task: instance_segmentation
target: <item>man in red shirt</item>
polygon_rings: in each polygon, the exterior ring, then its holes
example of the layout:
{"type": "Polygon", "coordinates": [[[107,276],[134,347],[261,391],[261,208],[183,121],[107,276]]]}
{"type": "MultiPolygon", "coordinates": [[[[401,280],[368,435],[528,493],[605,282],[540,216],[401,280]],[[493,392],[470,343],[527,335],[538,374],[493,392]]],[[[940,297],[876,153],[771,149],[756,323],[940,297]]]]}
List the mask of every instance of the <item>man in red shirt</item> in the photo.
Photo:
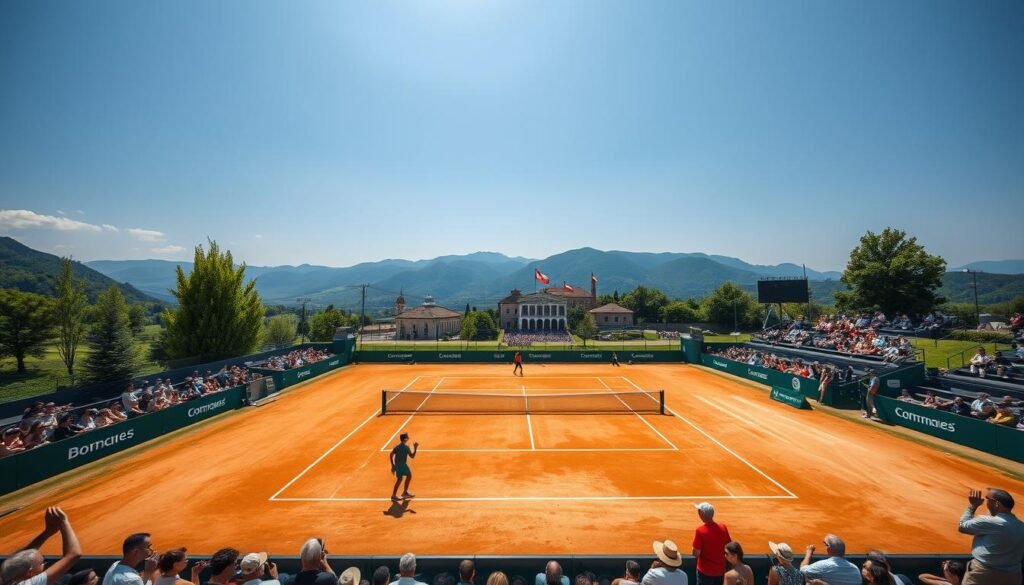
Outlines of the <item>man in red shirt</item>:
{"type": "Polygon", "coordinates": [[[697,558],[696,575],[696,585],[723,585],[726,568],[726,563],[724,551],[725,545],[732,540],[725,525],[714,521],[714,508],[709,502],[703,502],[695,505],[702,523],[696,530],[693,542],[693,556],[697,558]]]}

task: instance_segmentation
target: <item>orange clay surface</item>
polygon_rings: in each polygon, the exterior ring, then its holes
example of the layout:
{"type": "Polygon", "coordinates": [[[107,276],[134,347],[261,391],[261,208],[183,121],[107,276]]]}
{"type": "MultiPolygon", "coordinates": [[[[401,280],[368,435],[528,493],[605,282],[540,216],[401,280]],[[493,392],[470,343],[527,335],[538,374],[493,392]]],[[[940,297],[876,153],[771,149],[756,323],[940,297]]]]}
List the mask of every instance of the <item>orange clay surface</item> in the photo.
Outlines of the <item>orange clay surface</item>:
{"type": "MultiPolygon", "coordinates": [[[[117,554],[125,534],[150,531],[158,551],[184,545],[198,555],[226,546],[293,556],[310,536],[325,536],[333,554],[399,554],[411,549],[420,554],[649,554],[651,539],[669,538],[687,544],[698,521],[692,504],[712,500],[719,518],[748,551],[766,552],[768,539],[789,542],[797,551],[832,531],[844,537],[852,553],[878,547],[892,553],[967,552],[970,540],[955,531],[969,489],[1000,485],[1024,500],[1024,483],[993,470],[883,432],[878,424],[865,425],[821,412],[797,410],[769,399],[766,392],[689,365],[526,365],[526,377],[513,377],[507,365],[358,365],[318,378],[263,406],[243,410],[164,441],[144,446],[60,486],[18,496],[3,507],[25,506],[0,520],[0,551],[9,552],[24,544],[41,528],[43,507],[56,504],[67,510],[88,554],[117,554]],[[383,388],[445,391],[542,393],[633,390],[665,388],[667,404],[675,414],[397,415],[377,416],[383,388]],[[403,429],[422,447],[412,463],[414,501],[392,505],[388,451],[403,429]]],[[[48,544],[44,552],[59,553],[59,537],[48,544]]]]}

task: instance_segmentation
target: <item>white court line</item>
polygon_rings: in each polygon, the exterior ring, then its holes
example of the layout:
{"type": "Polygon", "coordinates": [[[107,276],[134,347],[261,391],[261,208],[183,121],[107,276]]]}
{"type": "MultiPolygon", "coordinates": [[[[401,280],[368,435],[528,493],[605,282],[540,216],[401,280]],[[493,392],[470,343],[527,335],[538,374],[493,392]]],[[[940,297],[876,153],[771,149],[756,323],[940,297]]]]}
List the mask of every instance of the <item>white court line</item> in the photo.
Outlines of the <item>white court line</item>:
{"type": "MultiPolygon", "coordinates": [[[[278,496],[326,457],[338,447],[346,441],[366,424],[381,413],[379,407],[368,417],[361,423],[303,470],[270,497],[268,501],[276,501],[278,496]]],[[[406,389],[413,385],[421,376],[417,376],[402,389],[406,389]]]]}
{"type": "MultiPolygon", "coordinates": [[[[798,497],[794,493],[741,456],[726,446],[688,419],[680,415],[666,405],[665,410],[682,421],[686,423],[729,453],[775,485],[794,498],[798,497]]],[[[644,390],[627,377],[623,376],[621,378],[633,386],[638,390],[642,391],[644,390]]]]}
{"type": "Polygon", "coordinates": [[[701,396],[694,394],[693,397],[718,410],[738,420],[744,424],[758,430],[768,434],[775,438],[789,444],[793,444],[789,440],[767,429],[760,425],[732,412],[716,403],[701,396]]]}
{"type": "MultiPolygon", "coordinates": [[[[682,496],[569,496],[565,497],[551,496],[493,497],[418,497],[408,501],[451,502],[474,502],[487,501],[494,502],[517,501],[640,501],[665,500],[764,500],[797,499],[794,495],[785,496],[781,495],[764,496],[730,495],[698,495],[692,496],[684,495],[682,496]]],[[[390,498],[343,498],[331,497],[329,498],[280,498],[276,501],[309,502],[391,502],[390,498]]]]}
{"type": "Polygon", "coordinates": [[[528,405],[528,400],[525,383],[522,387],[522,392],[527,405],[526,420],[528,424],[528,429],[530,437],[531,450],[536,450],[534,437],[532,429],[532,424],[529,412],[528,405]]]}
{"type": "Polygon", "coordinates": [[[759,410],[765,416],[783,420],[796,431],[811,435],[819,438],[828,437],[832,440],[824,441],[830,443],[843,443],[844,441],[836,436],[821,430],[816,427],[813,430],[807,429],[796,420],[788,416],[769,408],[765,405],[759,404],[742,397],[735,395],[731,397],[746,404],[751,407],[759,410]]]}
{"type": "MultiPolygon", "coordinates": [[[[664,441],[672,448],[672,450],[678,451],[678,447],[669,440],[648,421],[635,411],[633,413],[664,441]]],[[[626,402],[619,396],[615,393],[615,397],[628,409],[632,410],[626,402]]]]}
{"type": "Polygon", "coordinates": [[[425,402],[429,399],[431,394],[442,384],[446,377],[442,377],[428,393],[416,408],[402,424],[387,440],[382,447],[382,450],[386,449],[391,443],[391,442],[405,427],[418,412],[425,402]]]}
{"type": "MultiPolygon", "coordinates": [[[[678,449],[660,447],[656,448],[541,448],[537,449],[517,448],[482,448],[476,449],[472,448],[462,449],[419,449],[418,452],[474,453],[495,452],[499,453],[516,452],[631,452],[654,452],[661,451],[665,452],[678,451],[678,449]]],[[[381,452],[390,451],[382,448],[381,452]]]]}

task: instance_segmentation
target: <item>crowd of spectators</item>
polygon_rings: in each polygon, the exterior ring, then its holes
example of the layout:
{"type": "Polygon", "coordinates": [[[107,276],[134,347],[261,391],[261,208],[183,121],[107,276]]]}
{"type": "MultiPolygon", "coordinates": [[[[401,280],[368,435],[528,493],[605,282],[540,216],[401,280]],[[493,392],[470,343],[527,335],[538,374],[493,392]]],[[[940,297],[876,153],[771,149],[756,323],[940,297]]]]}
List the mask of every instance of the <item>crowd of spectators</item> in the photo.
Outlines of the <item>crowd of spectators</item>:
{"type": "Polygon", "coordinates": [[[19,422],[0,430],[0,457],[8,456],[124,421],[131,417],[143,415],[196,399],[202,396],[247,383],[260,375],[240,366],[225,366],[215,373],[209,370],[202,376],[197,370],[175,385],[170,378],[157,378],[152,382],[143,380],[137,387],[129,382],[118,398],[77,408],[72,404],[58,405],[53,402],[36,402],[25,409],[19,422]]]}
{"type": "Polygon", "coordinates": [[[263,361],[248,363],[252,367],[258,367],[271,370],[282,371],[300,367],[330,358],[333,354],[328,351],[315,348],[304,348],[304,349],[292,351],[284,355],[272,356],[263,361]]]}
{"type": "Polygon", "coordinates": [[[969,402],[959,395],[950,400],[941,399],[934,390],[927,390],[924,398],[920,400],[913,396],[908,389],[903,389],[898,400],[977,419],[987,421],[991,423],[1019,430],[1024,430],[1024,422],[1021,415],[1021,408],[1024,402],[1007,395],[997,402],[992,400],[989,394],[984,392],[978,393],[975,399],[969,402]]]}
{"type": "Polygon", "coordinates": [[[770,369],[811,379],[819,380],[825,377],[840,382],[852,381],[857,379],[857,375],[852,365],[843,368],[827,362],[812,361],[805,361],[801,358],[785,358],[772,353],[751,348],[733,346],[717,351],[707,351],[710,355],[744,363],[748,365],[770,369]]]}
{"type": "Polygon", "coordinates": [[[1024,349],[1018,343],[1013,343],[1009,357],[1001,351],[995,351],[993,355],[989,355],[983,346],[979,346],[975,354],[969,361],[969,372],[981,378],[991,375],[1004,379],[1009,379],[1015,367],[1024,367],[1024,349]]]}
{"type": "MultiPolygon", "coordinates": [[[[890,335],[879,333],[878,328],[883,325],[891,325],[886,319],[884,314],[878,312],[874,314],[862,313],[851,318],[845,315],[823,315],[812,329],[802,317],[795,320],[787,327],[778,327],[766,330],[759,334],[754,338],[771,343],[792,345],[796,347],[814,347],[852,355],[863,355],[881,357],[885,362],[898,363],[915,357],[915,348],[908,338],[902,335],[890,335]]],[[[895,322],[901,324],[910,322],[899,317],[895,322]]]]}
{"type": "Polygon", "coordinates": [[[659,339],[679,339],[682,337],[682,333],[678,331],[670,331],[658,330],[657,333],[659,339]]]}
{"type": "MultiPolygon", "coordinates": [[[[176,547],[160,554],[149,533],[134,533],[123,540],[121,559],[113,563],[102,577],[102,585],[369,585],[357,567],[349,567],[339,575],[331,565],[323,538],[308,538],[299,550],[299,571],[293,575],[282,574],[265,552],[242,553],[233,547],[219,549],[208,559],[193,561],[188,580],[180,575],[190,565],[186,547],[176,547]]],[[[571,581],[557,561],[549,561],[533,580],[533,585],[689,585],[685,564],[692,561],[697,585],[753,585],[757,580],[752,569],[744,560],[743,546],[731,536],[728,526],[716,518],[713,504],[702,502],[695,505],[699,522],[693,532],[690,561],[672,539],[656,540],[652,543],[653,561],[645,572],[634,559],[626,562],[619,576],[600,576],[584,571],[571,581]]],[[[969,490],[968,505],[958,521],[958,532],[973,536],[969,563],[950,560],[940,563],[939,574],[920,574],[918,580],[929,585],[1020,585],[1024,553],[1024,524],[1013,514],[1014,498],[1004,490],[989,487],[986,493],[969,490]],[[975,515],[983,503],[989,514],[975,515]]],[[[767,576],[768,585],[908,585],[912,582],[880,550],[870,550],[859,567],[847,559],[845,541],[834,534],[826,534],[824,556],[815,560],[816,546],[808,544],[800,561],[791,546],[783,542],[767,542],[772,563],[767,576]]],[[[0,585],[98,585],[100,577],[92,568],[71,573],[84,551],[67,515],[59,508],[50,508],[45,511],[43,531],[0,565],[0,585]],[[47,568],[39,549],[58,532],[62,541],[62,556],[47,568]]],[[[455,571],[435,574],[432,585],[492,585],[529,585],[528,577],[493,571],[484,579],[477,574],[474,562],[466,558],[451,568],[455,571]]],[[[373,571],[372,585],[427,585],[418,580],[416,555],[406,552],[398,561],[396,579],[386,564],[373,571]]]]}
{"type": "Polygon", "coordinates": [[[546,332],[531,332],[513,331],[504,333],[502,344],[509,347],[529,347],[535,344],[559,344],[570,345],[574,343],[571,335],[567,332],[552,331],[546,332]]]}

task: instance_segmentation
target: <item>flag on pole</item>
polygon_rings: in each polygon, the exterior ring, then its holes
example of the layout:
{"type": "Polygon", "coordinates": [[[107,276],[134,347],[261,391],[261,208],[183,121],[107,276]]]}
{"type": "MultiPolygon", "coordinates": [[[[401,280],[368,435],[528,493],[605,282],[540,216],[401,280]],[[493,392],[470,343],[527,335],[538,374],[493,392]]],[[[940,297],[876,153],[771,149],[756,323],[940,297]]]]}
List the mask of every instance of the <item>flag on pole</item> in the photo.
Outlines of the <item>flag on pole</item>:
{"type": "Polygon", "coordinates": [[[598,279],[594,273],[591,273],[591,280],[592,284],[596,284],[598,279]]]}
{"type": "Polygon", "coordinates": [[[570,285],[564,281],[563,282],[563,289],[568,292],[574,292],[574,288],[570,285]]]}
{"type": "Polygon", "coordinates": [[[539,269],[535,268],[535,280],[541,282],[545,284],[550,284],[550,278],[546,275],[542,273],[539,269]]]}

